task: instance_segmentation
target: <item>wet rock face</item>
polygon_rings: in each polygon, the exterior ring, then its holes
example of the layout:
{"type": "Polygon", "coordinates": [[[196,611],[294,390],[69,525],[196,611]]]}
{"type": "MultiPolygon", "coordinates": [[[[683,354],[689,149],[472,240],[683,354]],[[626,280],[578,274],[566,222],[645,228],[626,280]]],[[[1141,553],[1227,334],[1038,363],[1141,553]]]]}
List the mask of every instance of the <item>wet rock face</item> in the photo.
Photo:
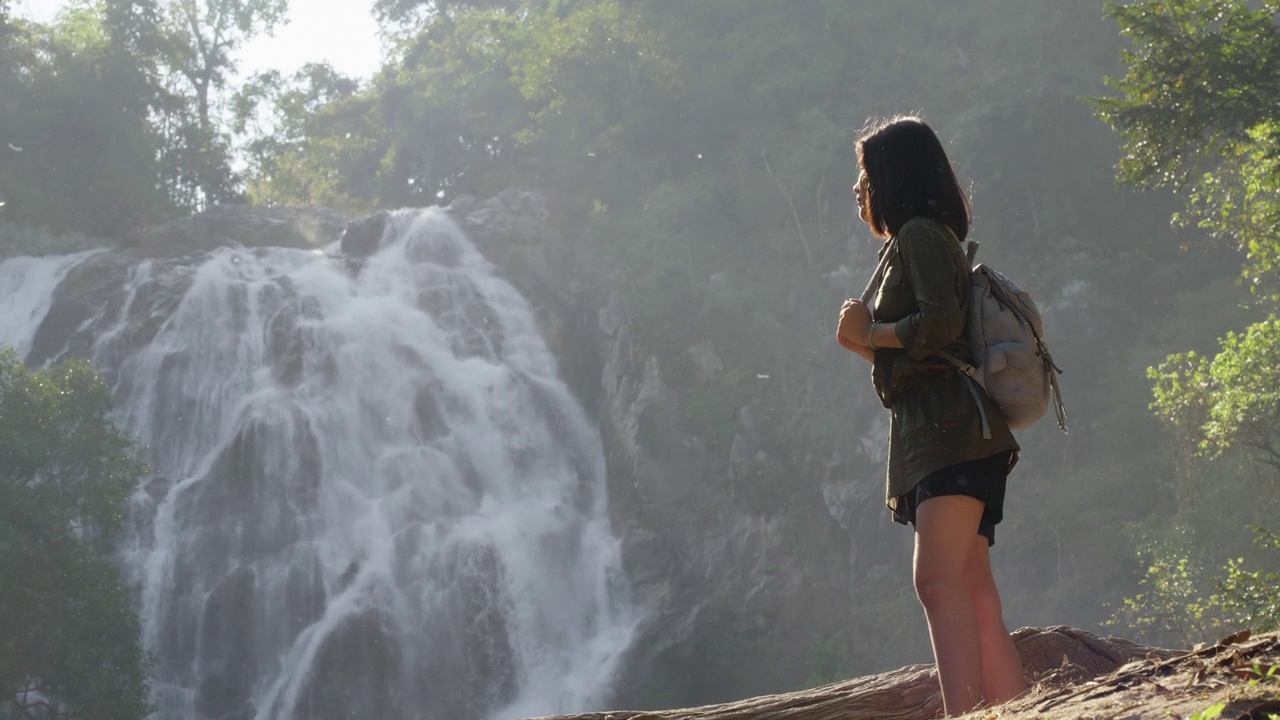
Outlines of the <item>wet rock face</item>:
{"type": "Polygon", "coordinates": [[[532,244],[547,240],[551,234],[548,222],[551,214],[546,198],[536,191],[520,188],[511,188],[501,192],[493,198],[479,199],[472,196],[463,196],[454,201],[449,208],[452,214],[459,218],[459,223],[479,242],[495,238],[502,238],[520,244],[532,244]]]}
{"type": "Polygon", "coordinates": [[[343,253],[356,257],[368,257],[379,249],[389,216],[388,212],[384,211],[368,217],[351,221],[346,227],[342,235],[340,246],[343,253]]]}
{"type": "Polygon", "coordinates": [[[228,205],[214,207],[200,214],[176,219],[147,229],[138,240],[141,254],[154,257],[171,257],[232,245],[251,247],[278,247],[298,249],[311,249],[324,247],[340,238],[348,219],[338,212],[322,208],[274,208],[228,205]]]}
{"type": "Polygon", "coordinates": [[[412,685],[406,682],[403,640],[397,637],[394,623],[375,607],[345,621],[326,641],[320,649],[314,675],[302,690],[299,704],[296,711],[298,717],[321,718],[384,718],[388,720],[406,720],[416,716],[412,685]]]}
{"type": "Polygon", "coordinates": [[[26,359],[29,364],[39,366],[58,359],[65,354],[74,357],[87,357],[91,354],[92,336],[77,332],[97,316],[118,316],[125,300],[120,289],[135,266],[135,261],[118,253],[103,252],[88,259],[70,271],[55,292],[49,310],[37,331],[26,359]]]}
{"type": "Polygon", "coordinates": [[[465,196],[455,201],[446,209],[490,260],[496,264],[524,293],[567,300],[580,296],[593,281],[590,268],[584,261],[583,248],[575,248],[571,242],[550,225],[550,212],[546,199],[538,193],[524,189],[508,189],[491,198],[481,199],[465,196]]]}

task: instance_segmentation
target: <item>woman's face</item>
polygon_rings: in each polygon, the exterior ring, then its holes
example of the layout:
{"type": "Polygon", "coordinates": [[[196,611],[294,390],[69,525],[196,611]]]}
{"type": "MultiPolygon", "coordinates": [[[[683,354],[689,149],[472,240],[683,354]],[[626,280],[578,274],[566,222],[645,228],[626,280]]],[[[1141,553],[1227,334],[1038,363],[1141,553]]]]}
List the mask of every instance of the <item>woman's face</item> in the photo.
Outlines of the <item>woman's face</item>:
{"type": "Polygon", "coordinates": [[[853,191],[860,219],[869,224],[870,224],[870,214],[867,200],[868,180],[865,171],[860,171],[855,185],[853,191]]]}

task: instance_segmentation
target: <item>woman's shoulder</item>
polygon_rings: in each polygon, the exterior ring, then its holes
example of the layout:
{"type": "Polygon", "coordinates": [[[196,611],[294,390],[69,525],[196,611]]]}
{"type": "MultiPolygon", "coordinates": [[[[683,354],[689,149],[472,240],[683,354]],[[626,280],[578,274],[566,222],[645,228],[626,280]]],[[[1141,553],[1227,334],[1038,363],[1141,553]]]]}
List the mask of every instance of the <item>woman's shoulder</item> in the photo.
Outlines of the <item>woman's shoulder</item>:
{"type": "Polygon", "coordinates": [[[932,239],[940,238],[954,240],[955,236],[953,230],[941,222],[924,216],[915,216],[900,227],[896,236],[900,241],[909,237],[913,238],[920,237],[932,239]]]}
{"type": "Polygon", "coordinates": [[[960,245],[954,233],[946,224],[923,216],[916,216],[902,225],[895,237],[900,247],[923,246],[946,248],[951,245],[960,245]]]}

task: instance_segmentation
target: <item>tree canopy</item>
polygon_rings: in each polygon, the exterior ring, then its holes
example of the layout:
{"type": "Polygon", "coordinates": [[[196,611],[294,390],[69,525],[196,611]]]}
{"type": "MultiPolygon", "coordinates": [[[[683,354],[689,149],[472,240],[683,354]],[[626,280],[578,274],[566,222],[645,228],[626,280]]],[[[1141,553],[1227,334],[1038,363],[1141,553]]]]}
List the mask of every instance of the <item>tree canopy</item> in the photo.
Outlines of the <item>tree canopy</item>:
{"type": "Polygon", "coordinates": [[[1124,53],[1128,73],[1109,82],[1121,95],[1094,99],[1098,114],[1114,128],[1125,143],[1118,167],[1121,182],[1144,187],[1172,187],[1186,193],[1186,212],[1178,220],[1193,223],[1216,237],[1236,242],[1250,260],[1244,272],[1249,283],[1273,293],[1280,264],[1280,149],[1280,28],[1276,23],[1280,2],[1235,0],[1170,0],[1108,5],[1108,13],[1136,47],[1124,53]]]}
{"type": "Polygon", "coordinates": [[[241,198],[244,188],[234,169],[228,85],[237,71],[233,52],[259,33],[271,33],[283,20],[286,0],[97,0],[72,3],[49,25],[10,18],[7,6],[0,8],[0,144],[0,200],[5,203],[3,219],[20,224],[120,239],[150,222],[241,198]]]}

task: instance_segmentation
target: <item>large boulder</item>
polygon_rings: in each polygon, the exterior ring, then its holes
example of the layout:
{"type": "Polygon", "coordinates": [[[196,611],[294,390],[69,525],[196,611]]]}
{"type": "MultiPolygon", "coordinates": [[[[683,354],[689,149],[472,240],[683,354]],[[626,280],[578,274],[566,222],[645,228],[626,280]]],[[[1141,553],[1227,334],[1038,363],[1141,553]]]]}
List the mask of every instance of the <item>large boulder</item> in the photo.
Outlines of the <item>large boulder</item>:
{"type": "Polygon", "coordinates": [[[367,257],[376,253],[381,246],[382,239],[390,213],[386,211],[382,211],[374,215],[351,221],[347,226],[342,236],[340,246],[342,252],[348,255],[358,257],[367,257]]]}

